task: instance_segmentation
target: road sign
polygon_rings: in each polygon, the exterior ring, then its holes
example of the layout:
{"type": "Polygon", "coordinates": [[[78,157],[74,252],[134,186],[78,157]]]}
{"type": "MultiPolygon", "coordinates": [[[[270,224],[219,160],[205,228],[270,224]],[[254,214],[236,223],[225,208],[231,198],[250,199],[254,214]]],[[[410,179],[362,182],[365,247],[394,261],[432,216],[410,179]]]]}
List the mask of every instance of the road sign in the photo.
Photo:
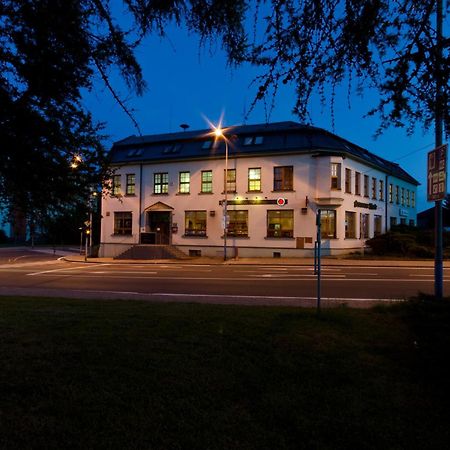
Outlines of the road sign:
{"type": "Polygon", "coordinates": [[[279,206],[283,206],[287,203],[287,199],[283,198],[278,198],[277,201],[277,205],[279,206]]]}
{"type": "Polygon", "coordinates": [[[447,155],[448,145],[444,144],[429,152],[428,155],[427,182],[427,201],[435,201],[442,200],[445,198],[447,191],[447,155]]]}

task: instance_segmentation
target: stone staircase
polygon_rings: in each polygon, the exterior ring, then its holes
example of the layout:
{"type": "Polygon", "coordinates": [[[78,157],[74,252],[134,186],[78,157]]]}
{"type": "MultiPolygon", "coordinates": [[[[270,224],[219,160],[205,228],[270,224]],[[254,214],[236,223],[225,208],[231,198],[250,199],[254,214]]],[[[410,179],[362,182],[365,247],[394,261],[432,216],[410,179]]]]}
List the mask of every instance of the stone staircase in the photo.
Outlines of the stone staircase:
{"type": "Polygon", "coordinates": [[[113,259],[140,259],[144,260],[149,259],[189,259],[189,257],[184,253],[176,247],[172,245],[150,245],[140,244],[132,247],[128,249],[113,259]]]}

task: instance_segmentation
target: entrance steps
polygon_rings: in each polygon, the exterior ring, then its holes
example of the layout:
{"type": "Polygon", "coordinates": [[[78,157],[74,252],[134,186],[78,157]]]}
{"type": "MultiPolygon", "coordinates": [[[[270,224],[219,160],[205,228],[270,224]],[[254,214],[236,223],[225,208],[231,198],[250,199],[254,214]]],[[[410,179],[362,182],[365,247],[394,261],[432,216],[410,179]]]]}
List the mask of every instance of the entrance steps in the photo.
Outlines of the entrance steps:
{"type": "Polygon", "coordinates": [[[144,260],[151,259],[189,259],[189,257],[184,253],[176,247],[172,245],[151,245],[139,244],[131,247],[125,251],[114,258],[115,259],[140,259],[144,260]]]}

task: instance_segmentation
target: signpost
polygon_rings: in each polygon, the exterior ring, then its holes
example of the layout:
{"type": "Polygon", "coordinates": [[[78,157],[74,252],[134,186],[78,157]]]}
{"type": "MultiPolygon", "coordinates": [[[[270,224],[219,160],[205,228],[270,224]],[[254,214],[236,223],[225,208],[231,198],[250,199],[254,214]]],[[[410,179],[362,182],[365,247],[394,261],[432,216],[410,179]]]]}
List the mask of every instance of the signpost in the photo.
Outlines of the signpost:
{"type": "Polygon", "coordinates": [[[447,189],[447,162],[448,144],[438,146],[433,150],[428,153],[427,176],[427,201],[435,201],[435,292],[435,298],[440,301],[443,296],[443,237],[442,214],[442,200],[446,197],[447,189]]]}
{"type": "Polygon", "coordinates": [[[448,145],[446,144],[438,147],[428,153],[427,185],[427,201],[437,201],[445,199],[446,193],[447,167],[447,155],[448,145]]]}

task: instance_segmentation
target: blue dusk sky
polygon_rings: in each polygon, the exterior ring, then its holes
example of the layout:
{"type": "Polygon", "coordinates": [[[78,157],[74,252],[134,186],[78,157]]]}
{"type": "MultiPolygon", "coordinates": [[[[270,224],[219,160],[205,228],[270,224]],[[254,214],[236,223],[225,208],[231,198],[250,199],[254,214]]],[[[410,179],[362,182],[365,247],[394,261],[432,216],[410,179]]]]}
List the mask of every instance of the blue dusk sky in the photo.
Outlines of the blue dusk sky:
{"type": "MultiPolygon", "coordinates": [[[[183,29],[168,27],[166,38],[148,37],[137,50],[137,56],[142,66],[148,88],[141,98],[131,93],[120,79],[111,73],[111,78],[116,89],[126,101],[128,108],[133,109],[142,134],[155,134],[181,131],[180,124],[185,123],[190,125],[190,130],[207,128],[205,117],[216,124],[223,115],[223,126],[283,121],[299,121],[291,112],[295,102],[295,86],[284,86],[275,99],[275,106],[269,117],[262,102],[245,118],[257,91],[257,85],[251,83],[258,73],[257,69],[248,65],[234,68],[227,67],[225,55],[219,45],[200,48],[198,36],[189,34],[183,29]]],[[[328,130],[387,159],[398,163],[422,184],[418,187],[417,204],[418,212],[433,205],[426,201],[426,156],[428,151],[434,148],[434,132],[423,134],[420,124],[413,136],[408,136],[405,129],[388,128],[379,138],[373,139],[380,121],[377,117],[364,118],[364,114],[378,102],[377,93],[368,92],[362,97],[351,95],[349,108],[346,86],[336,93],[335,101],[334,126],[329,108],[323,108],[316,96],[310,107],[311,124],[328,130]]],[[[109,148],[113,142],[138,133],[132,122],[120,108],[101,81],[97,80],[93,91],[85,95],[85,106],[90,110],[97,121],[105,123],[106,144],[109,148]]]]}

